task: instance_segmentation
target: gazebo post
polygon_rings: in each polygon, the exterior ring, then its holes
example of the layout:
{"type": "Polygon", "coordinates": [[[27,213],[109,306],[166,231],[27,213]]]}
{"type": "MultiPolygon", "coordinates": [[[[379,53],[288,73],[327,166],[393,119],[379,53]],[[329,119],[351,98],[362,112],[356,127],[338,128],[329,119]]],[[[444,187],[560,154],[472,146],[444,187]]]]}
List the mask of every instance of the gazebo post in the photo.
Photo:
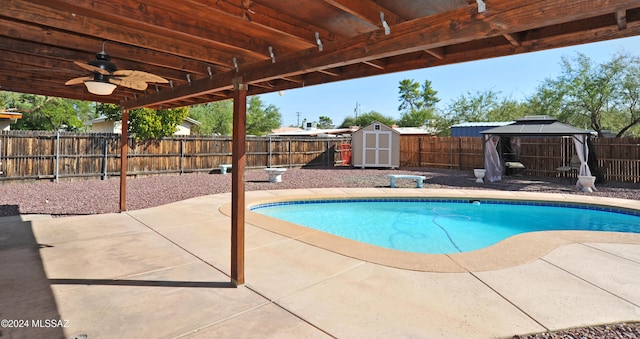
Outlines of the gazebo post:
{"type": "Polygon", "coordinates": [[[126,211],[126,182],[128,162],[127,163],[128,145],[128,124],[129,112],[126,108],[122,113],[121,132],[121,141],[120,182],[120,212],[126,211]]]}
{"type": "Polygon", "coordinates": [[[247,85],[242,83],[242,77],[233,78],[233,128],[232,151],[232,193],[231,242],[231,282],[236,287],[244,284],[244,257],[245,215],[245,189],[244,178],[246,154],[245,148],[246,142],[246,97],[247,85]]]}

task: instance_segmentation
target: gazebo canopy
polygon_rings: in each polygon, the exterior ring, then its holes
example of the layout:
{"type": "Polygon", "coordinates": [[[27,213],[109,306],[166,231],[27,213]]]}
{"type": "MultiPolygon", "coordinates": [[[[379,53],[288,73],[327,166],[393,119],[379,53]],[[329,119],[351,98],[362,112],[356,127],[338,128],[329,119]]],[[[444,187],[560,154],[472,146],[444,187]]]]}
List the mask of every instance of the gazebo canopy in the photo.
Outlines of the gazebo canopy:
{"type": "Polygon", "coordinates": [[[592,133],[591,131],[576,128],[565,123],[560,122],[556,118],[544,115],[546,116],[527,116],[517,120],[513,123],[508,125],[492,128],[481,132],[481,134],[487,135],[508,136],[560,136],[583,135],[588,135],[592,133]]]}

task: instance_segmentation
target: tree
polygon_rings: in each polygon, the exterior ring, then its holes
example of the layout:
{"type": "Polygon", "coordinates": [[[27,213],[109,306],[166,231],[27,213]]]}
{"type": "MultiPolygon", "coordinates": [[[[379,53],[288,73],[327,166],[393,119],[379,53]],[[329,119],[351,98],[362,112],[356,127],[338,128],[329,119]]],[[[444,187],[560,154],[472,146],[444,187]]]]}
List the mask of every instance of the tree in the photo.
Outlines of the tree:
{"type": "Polygon", "coordinates": [[[428,121],[433,120],[435,113],[435,105],[441,100],[437,98],[437,92],[432,87],[432,82],[426,79],[421,88],[419,83],[412,80],[405,79],[401,81],[399,86],[400,92],[400,99],[401,103],[398,110],[404,110],[401,115],[401,119],[397,122],[400,127],[413,127],[425,125],[428,121]]]}
{"type": "Polygon", "coordinates": [[[200,105],[192,106],[189,111],[189,116],[202,124],[193,131],[197,134],[206,135],[216,134],[217,135],[232,135],[233,109],[233,100],[224,100],[200,105]]]}
{"type": "Polygon", "coordinates": [[[335,127],[331,118],[327,116],[320,116],[318,122],[317,127],[321,129],[331,129],[335,127]]]}
{"type": "Polygon", "coordinates": [[[620,98],[619,102],[620,112],[618,119],[614,119],[611,122],[612,126],[615,120],[620,124],[620,129],[616,136],[617,137],[621,137],[629,132],[636,132],[631,134],[640,134],[636,131],[632,129],[640,124],[640,80],[639,76],[640,72],[640,59],[637,57],[625,56],[626,61],[622,61],[627,67],[622,82],[620,90],[620,98]]]}
{"type": "Polygon", "coordinates": [[[467,95],[462,95],[448,106],[448,111],[456,117],[457,122],[476,122],[489,121],[489,112],[497,109],[498,105],[498,94],[490,90],[473,93],[467,92],[467,95]]]}
{"type": "Polygon", "coordinates": [[[356,118],[352,116],[346,116],[339,128],[348,128],[352,126],[357,126],[356,122],[356,118]]]}
{"type": "Polygon", "coordinates": [[[374,111],[370,111],[370,112],[359,115],[356,119],[352,117],[347,117],[341,126],[347,127],[354,126],[365,126],[369,125],[375,121],[376,121],[389,126],[393,125],[397,122],[391,117],[385,116],[378,112],[374,111]],[[350,123],[346,126],[345,123],[350,123]]]}
{"type": "Polygon", "coordinates": [[[577,54],[574,58],[563,57],[561,63],[561,74],[554,78],[546,79],[529,100],[527,104],[530,110],[539,114],[550,115],[579,127],[592,129],[603,137],[605,129],[618,131],[616,137],[640,133],[640,110],[638,106],[640,95],[640,80],[637,75],[640,70],[640,58],[626,53],[622,52],[615,55],[607,62],[600,64],[596,64],[589,58],[583,54],[577,54]]]}
{"type": "Polygon", "coordinates": [[[420,85],[419,83],[411,79],[405,79],[400,81],[399,87],[400,101],[400,105],[398,108],[399,111],[414,110],[420,108],[422,104],[421,100],[420,85]]]}
{"type": "Polygon", "coordinates": [[[552,79],[547,79],[544,84],[539,86],[534,94],[526,99],[526,105],[531,115],[546,115],[555,117],[562,121],[569,121],[569,120],[564,110],[564,105],[563,98],[565,94],[563,90],[560,90],[560,86],[556,85],[552,79]]]}
{"type": "Polygon", "coordinates": [[[437,131],[437,136],[451,136],[451,126],[459,122],[454,115],[440,113],[436,115],[431,126],[437,131]]]}
{"type": "MultiPolygon", "coordinates": [[[[182,123],[189,113],[189,107],[171,108],[170,109],[156,110],[148,108],[142,108],[134,109],[129,111],[129,125],[128,132],[133,136],[136,141],[141,141],[156,140],[165,137],[172,136],[177,130],[177,126],[182,123]]],[[[98,111],[107,117],[110,121],[122,121],[122,113],[118,106],[110,104],[98,104],[98,111]]]]}
{"type": "Polygon", "coordinates": [[[435,115],[435,108],[425,108],[417,110],[412,110],[408,112],[403,113],[400,120],[398,122],[399,127],[417,127],[427,125],[430,121],[434,119],[435,115]]]}
{"type": "Polygon", "coordinates": [[[512,121],[527,115],[531,115],[533,114],[528,114],[529,108],[527,104],[508,98],[502,98],[495,107],[488,112],[487,116],[487,120],[493,122],[499,122],[512,121]]]}
{"type": "Polygon", "coordinates": [[[423,107],[429,108],[433,108],[440,100],[437,96],[437,91],[432,88],[432,82],[426,79],[422,87],[421,98],[423,107]]]}
{"type": "Polygon", "coordinates": [[[271,133],[272,130],[281,126],[281,115],[278,108],[272,104],[265,107],[259,96],[253,96],[249,101],[249,106],[247,111],[246,124],[247,134],[256,135],[265,135],[271,133]]]}
{"type": "Polygon", "coordinates": [[[12,129],[21,130],[39,130],[54,131],[58,130],[79,131],[84,131],[86,127],[86,123],[95,116],[94,106],[91,102],[29,94],[6,92],[0,92],[0,105],[5,108],[14,108],[23,114],[21,119],[19,119],[12,125],[12,129]]]}

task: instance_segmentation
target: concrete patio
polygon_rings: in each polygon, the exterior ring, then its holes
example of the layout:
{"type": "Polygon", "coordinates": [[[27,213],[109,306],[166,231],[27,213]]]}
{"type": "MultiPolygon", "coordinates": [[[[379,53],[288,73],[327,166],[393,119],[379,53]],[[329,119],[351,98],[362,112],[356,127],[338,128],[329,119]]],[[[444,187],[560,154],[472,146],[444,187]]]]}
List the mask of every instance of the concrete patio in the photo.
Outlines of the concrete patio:
{"type": "MultiPolygon", "coordinates": [[[[246,284],[236,289],[230,283],[230,217],[224,214],[232,195],[218,194],[127,213],[55,218],[38,215],[0,218],[0,319],[8,319],[0,329],[0,338],[70,338],[83,334],[90,338],[168,338],[185,337],[208,338],[420,337],[431,338],[494,338],[590,325],[640,320],[640,234],[581,232],[548,232],[515,237],[485,250],[455,255],[413,255],[402,252],[381,256],[367,247],[338,241],[316,231],[274,223],[249,213],[246,226],[246,284]]],[[[334,188],[246,192],[248,202],[295,197],[353,196],[475,196],[507,197],[561,201],[590,198],[557,194],[392,188],[346,189],[334,188]]],[[[596,202],[638,209],[638,201],[596,198],[596,202]]]]}

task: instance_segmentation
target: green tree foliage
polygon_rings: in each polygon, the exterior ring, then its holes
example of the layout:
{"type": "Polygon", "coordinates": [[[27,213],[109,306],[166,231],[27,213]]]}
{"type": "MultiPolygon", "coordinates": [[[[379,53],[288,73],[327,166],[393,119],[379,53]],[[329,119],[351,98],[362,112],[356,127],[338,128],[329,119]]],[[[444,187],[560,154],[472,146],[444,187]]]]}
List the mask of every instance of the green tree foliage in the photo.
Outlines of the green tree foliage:
{"type": "Polygon", "coordinates": [[[454,118],[450,119],[453,123],[466,122],[482,122],[511,121],[528,114],[529,106],[509,98],[503,98],[499,97],[498,93],[491,90],[487,90],[462,95],[450,104],[447,110],[454,118]]]}
{"type": "Polygon", "coordinates": [[[208,135],[232,135],[233,109],[233,100],[224,100],[200,105],[192,106],[189,111],[189,116],[202,124],[193,130],[192,130],[195,134],[208,135]]]}
{"type": "Polygon", "coordinates": [[[640,64],[640,60],[636,57],[628,57],[633,60],[627,64],[627,71],[625,72],[622,84],[619,105],[620,111],[619,118],[614,117],[610,122],[611,126],[618,122],[620,128],[616,137],[620,137],[628,134],[637,136],[640,135],[640,64]]]}
{"type": "Polygon", "coordinates": [[[526,104],[531,115],[546,115],[556,117],[562,121],[569,121],[568,114],[566,115],[563,107],[564,103],[563,104],[564,91],[560,90],[558,86],[554,84],[554,80],[548,79],[546,81],[545,79],[546,85],[539,86],[536,92],[528,98],[526,104]]]}
{"type": "Polygon", "coordinates": [[[280,127],[282,120],[279,110],[276,106],[272,105],[265,106],[259,96],[252,96],[249,101],[249,106],[247,110],[246,124],[247,134],[252,135],[265,135],[271,133],[272,130],[280,127]]]}
{"type": "Polygon", "coordinates": [[[346,116],[339,128],[348,128],[352,126],[357,126],[355,117],[351,116],[346,116]]]}
{"type": "MultiPolygon", "coordinates": [[[[177,130],[177,126],[182,123],[189,113],[189,107],[180,107],[171,109],[157,110],[146,108],[133,109],[129,111],[129,126],[128,131],[133,136],[136,141],[141,141],[156,140],[165,137],[172,136],[177,130]]],[[[117,105],[107,104],[98,104],[98,111],[112,121],[122,121],[122,113],[117,105]]]]}
{"type": "Polygon", "coordinates": [[[399,111],[415,110],[420,108],[421,102],[420,84],[412,79],[405,79],[400,82],[399,86],[400,104],[398,108],[399,111]]]}
{"type": "Polygon", "coordinates": [[[610,61],[600,64],[594,63],[588,56],[579,53],[574,57],[563,57],[561,63],[561,74],[554,78],[546,79],[538,88],[536,93],[529,99],[530,107],[539,112],[556,117],[561,120],[582,128],[591,128],[603,137],[603,130],[614,130],[619,131],[617,136],[632,135],[637,132],[637,127],[640,123],[640,111],[638,107],[638,99],[640,95],[640,81],[637,74],[640,69],[640,61],[638,57],[623,53],[615,54],[610,61]]]}
{"type": "Polygon", "coordinates": [[[432,86],[432,82],[426,79],[422,86],[421,96],[422,102],[422,106],[427,108],[431,108],[435,107],[440,100],[437,96],[437,92],[432,86]]]}
{"type": "Polygon", "coordinates": [[[458,122],[477,122],[488,121],[489,112],[497,108],[498,104],[498,94],[490,90],[473,93],[468,92],[467,94],[461,96],[450,104],[447,110],[457,117],[458,122]]]}
{"type": "Polygon", "coordinates": [[[432,87],[431,81],[426,80],[422,86],[416,81],[405,79],[400,82],[399,89],[399,98],[401,102],[398,110],[404,110],[401,114],[401,118],[397,124],[402,127],[415,127],[422,126],[434,119],[435,115],[435,105],[440,101],[437,97],[437,92],[432,87]]]}
{"type": "Polygon", "coordinates": [[[512,121],[527,115],[533,115],[528,113],[529,112],[529,108],[527,104],[522,102],[519,102],[510,98],[500,98],[498,103],[493,109],[488,112],[487,117],[488,121],[497,122],[512,121]]]}
{"type": "Polygon", "coordinates": [[[435,108],[424,108],[417,110],[413,110],[406,112],[401,115],[401,119],[397,122],[400,127],[417,127],[429,124],[436,116],[435,112],[435,108]]]}
{"type": "Polygon", "coordinates": [[[86,131],[86,122],[95,117],[95,108],[93,103],[85,101],[67,99],[37,95],[8,92],[3,92],[0,92],[0,105],[4,108],[12,108],[23,114],[21,119],[18,119],[10,128],[17,130],[39,130],[54,131],[58,130],[79,131],[86,131]]]}
{"type": "Polygon", "coordinates": [[[335,127],[331,118],[327,116],[320,116],[317,125],[317,127],[321,129],[331,129],[335,127]]]}
{"type": "Polygon", "coordinates": [[[444,114],[437,114],[432,121],[431,127],[433,127],[437,132],[437,136],[451,136],[451,126],[459,122],[456,117],[452,115],[444,114]]]}
{"type": "Polygon", "coordinates": [[[390,126],[396,124],[396,121],[391,117],[385,116],[378,112],[374,111],[369,112],[360,115],[356,118],[350,116],[345,118],[343,122],[340,127],[345,128],[352,126],[359,126],[363,127],[371,124],[376,121],[384,124],[390,126]]]}

